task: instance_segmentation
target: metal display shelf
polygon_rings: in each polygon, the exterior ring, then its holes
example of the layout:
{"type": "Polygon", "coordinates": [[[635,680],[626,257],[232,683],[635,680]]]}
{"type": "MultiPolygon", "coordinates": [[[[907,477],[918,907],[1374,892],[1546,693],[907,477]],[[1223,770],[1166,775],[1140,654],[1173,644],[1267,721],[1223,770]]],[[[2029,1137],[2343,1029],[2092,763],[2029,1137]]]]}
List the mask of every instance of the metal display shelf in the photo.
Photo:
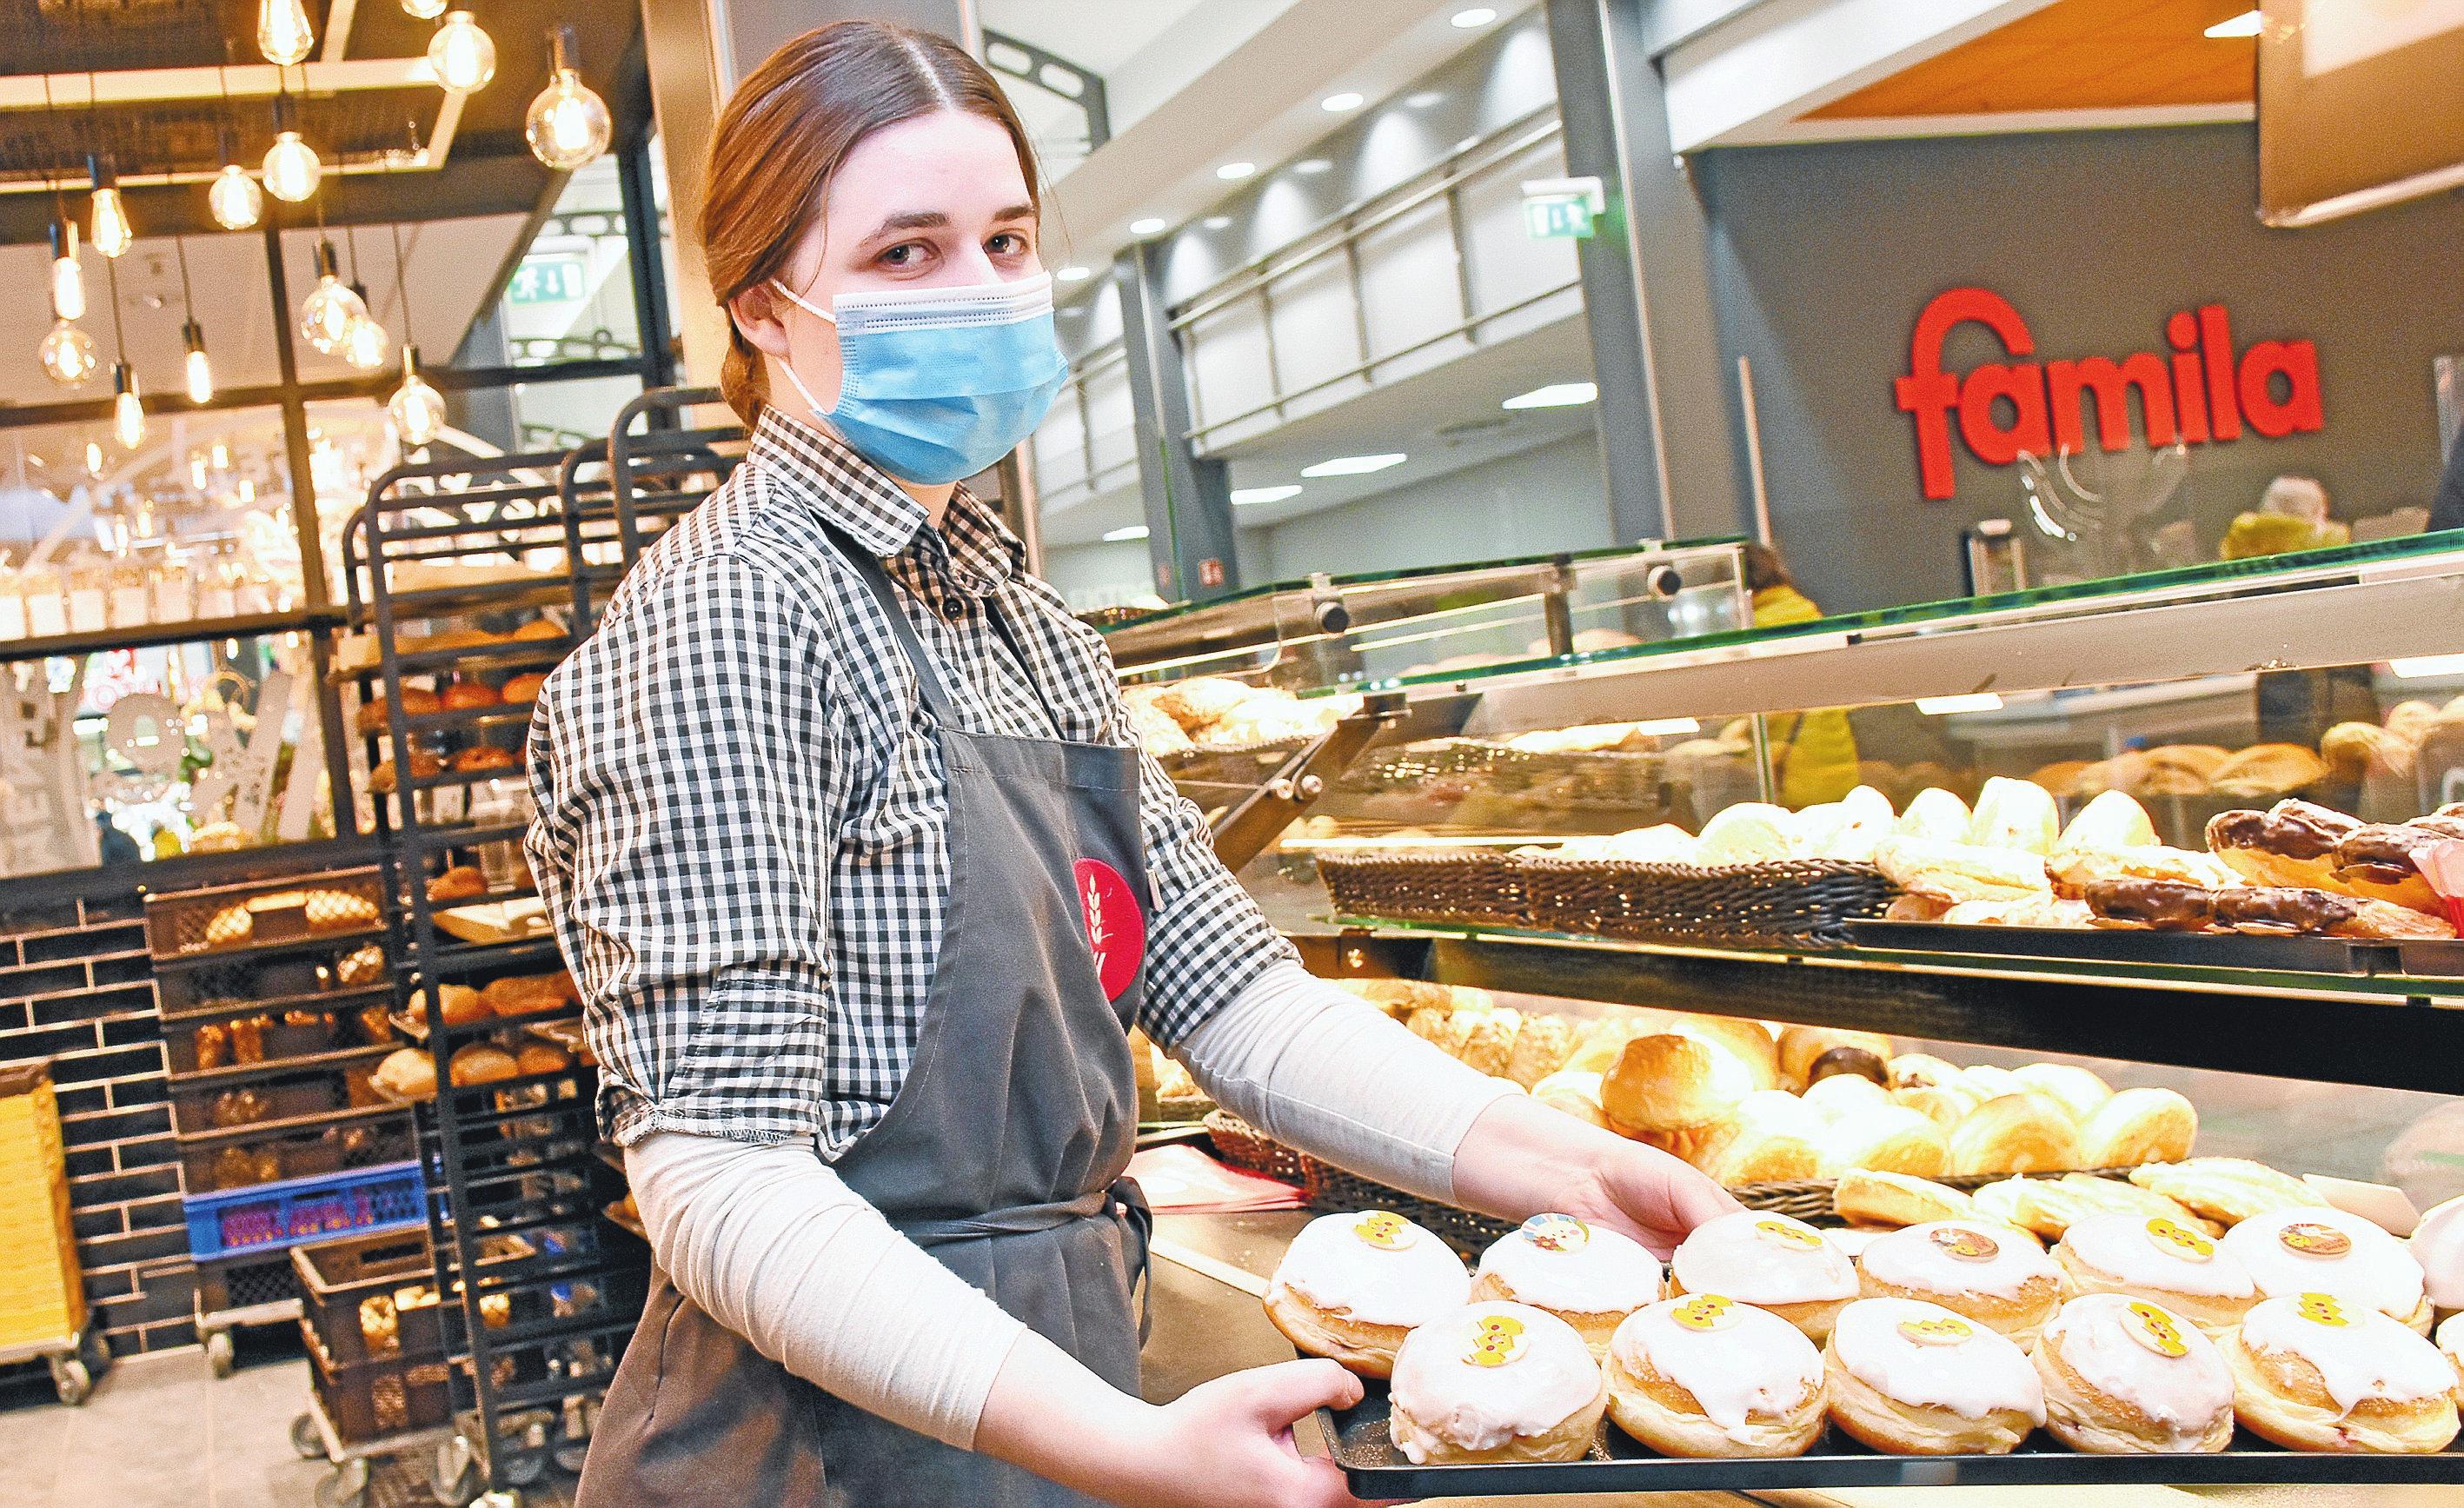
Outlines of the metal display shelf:
{"type": "Polygon", "coordinates": [[[341,614],[328,610],[298,610],[247,614],[0,641],[0,663],[58,656],[69,656],[226,638],[246,638],[332,627],[341,621],[341,614]]]}

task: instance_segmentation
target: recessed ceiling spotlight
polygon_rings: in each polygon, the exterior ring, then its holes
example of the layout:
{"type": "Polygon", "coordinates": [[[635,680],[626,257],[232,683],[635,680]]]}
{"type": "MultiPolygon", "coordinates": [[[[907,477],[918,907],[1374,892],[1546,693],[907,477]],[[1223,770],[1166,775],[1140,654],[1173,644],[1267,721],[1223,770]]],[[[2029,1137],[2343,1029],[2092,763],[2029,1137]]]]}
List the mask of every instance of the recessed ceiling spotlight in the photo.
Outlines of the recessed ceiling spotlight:
{"type": "Polygon", "coordinates": [[[1547,385],[1502,400],[1501,407],[1508,410],[1579,406],[1596,401],[1597,386],[1591,382],[1574,382],[1547,385]]]}
{"type": "Polygon", "coordinates": [[[1432,90],[1421,90],[1405,97],[1403,103],[1412,108],[1423,109],[1441,101],[1445,97],[1441,91],[1432,90]]]}
{"type": "Polygon", "coordinates": [[[1345,113],[1359,108],[1365,101],[1365,97],[1358,92],[1344,91],[1321,99],[1321,108],[1330,113],[1345,113]]]}
{"type": "Polygon", "coordinates": [[[1091,270],[1086,266],[1073,264],[1060,269],[1053,275],[1058,282],[1076,282],[1084,280],[1091,276],[1091,270]]]}
{"type": "Polygon", "coordinates": [[[1229,495],[1230,501],[1237,505],[1260,504],[1275,502],[1300,494],[1304,490],[1299,484],[1284,484],[1263,487],[1232,490],[1229,495]]]}
{"type": "Polygon", "coordinates": [[[1370,455],[1335,457],[1303,469],[1300,475],[1306,478],[1359,475],[1380,471],[1405,462],[1409,457],[1406,453],[1382,453],[1370,455]]]}
{"type": "Polygon", "coordinates": [[[2204,33],[2205,37],[2218,39],[2233,39],[2255,37],[2261,33],[2263,20],[2262,12],[2255,8],[2208,27],[2204,33]]]}
{"type": "Polygon", "coordinates": [[[1218,231],[1231,227],[1234,218],[1226,214],[1216,214],[1205,217],[1201,223],[1204,229],[1218,231]]]}
{"type": "Polygon", "coordinates": [[[1146,216],[1130,222],[1128,229],[1131,234],[1143,237],[1157,234],[1167,229],[1168,222],[1161,217],[1146,216]]]}
{"type": "Polygon", "coordinates": [[[1311,176],[1320,175],[1331,170],[1333,165],[1330,160],[1323,158],[1311,158],[1295,163],[1292,169],[1295,173],[1311,176]]]}
{"type": "Polygon", "coordinates": [[[1450,18],[1452,26],[1461,29],[1473,29],[1486,25],[1496,19],[1497,11],[1491,7],[1471,7],[1455,12],[1450,18]]]}
{"type": "Polygon", "coordinates": [[[1125,543],[1147,540],[1152,532],[1148,525],[1137,524],[1107,531],[1100,537],[1104,543],[1125,543]]]}
{"type": "Polygon", "coordinates": [[[1257,170],[1257,164],[1246,161],[1237,161],[1221,165],[1216,170],[1217,178],[1227,181],[1238,181],[1253,175],[1257,170]]]}

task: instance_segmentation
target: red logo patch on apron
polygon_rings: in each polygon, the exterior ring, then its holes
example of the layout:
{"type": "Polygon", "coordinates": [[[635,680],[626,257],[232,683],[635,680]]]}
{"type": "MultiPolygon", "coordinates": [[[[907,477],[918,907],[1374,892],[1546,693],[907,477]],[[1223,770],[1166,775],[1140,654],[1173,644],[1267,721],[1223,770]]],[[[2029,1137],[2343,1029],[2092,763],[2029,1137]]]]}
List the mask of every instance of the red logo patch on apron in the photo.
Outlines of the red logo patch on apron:
{"type": "Polygon", "coordinates": [[[1076,862],[1074,876],[1088,940],[1107,1000],[1116,1000],[1135,978],[1142,964],[1146,938],[1145,918],[1129,883],[1117,870],[1101,860],[1087,858],[1076,862]]]}

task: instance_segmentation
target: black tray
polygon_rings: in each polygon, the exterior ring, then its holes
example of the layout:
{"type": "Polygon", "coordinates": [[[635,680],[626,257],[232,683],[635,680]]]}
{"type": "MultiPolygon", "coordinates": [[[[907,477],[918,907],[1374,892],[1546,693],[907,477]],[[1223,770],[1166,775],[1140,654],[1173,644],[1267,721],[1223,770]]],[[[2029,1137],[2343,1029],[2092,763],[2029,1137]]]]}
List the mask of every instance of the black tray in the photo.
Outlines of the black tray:
{"type": "Polygon", "coordinates": [[[2453,943],[2404,944],[2387,941],[2098,928],[2039,928],[1918,921],[1851,920],[1846,924],[1852,945],[1877,949],[2075,960],[2141,965],[2365,975],[2402,972],[2405,947],[2444,949],[2451,956],[2446,971],[2464,971],[2464,952],[2453,943]]]}
{"type": "Polygon", "coordinates": [[[1386,1386],[1367,1379],[1368,1395],[1353,1409],[1318,1413],[1331,1453],[1356,1496],[1373,1499],[1503,1496],[1964,1485],[2276,1485],[2464,1483],[2464,1448],[2423,1456],[2307,1453],[2281,1450],[2243,1431],[2220,1454],[2094,1455],[2071,1452],[2039,1430],[2011,1455],[1902,1456],[1875,1453],[1831,1429],[1805,1456],[1771,1459],[1713,1460],[1660,1457],[1605,1422],[1588,1458],[1577,1462],[1414,1466],[1389,1441],[1386,1386]]]}

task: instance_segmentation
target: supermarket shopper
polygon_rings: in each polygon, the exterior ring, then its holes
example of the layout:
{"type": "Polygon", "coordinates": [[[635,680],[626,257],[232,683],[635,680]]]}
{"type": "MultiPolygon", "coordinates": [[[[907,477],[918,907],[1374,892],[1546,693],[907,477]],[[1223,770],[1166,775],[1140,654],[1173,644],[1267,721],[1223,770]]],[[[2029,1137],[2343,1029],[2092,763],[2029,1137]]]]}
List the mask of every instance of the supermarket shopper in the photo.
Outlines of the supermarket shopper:
{"type": "Polygon", "coordinates": [[[955,45],[876,23],[845,23],[792,40],[743,81],[715,131],[701,229],[712,284],[734,320],[725,390],[755,430],[745,466],[642,560],[594,635],[548,681],[533,730],[534,866],[584,993],[609,1131],[622,1146],[659,1268],[643,1321],[605,1399],[580,1489],[582,1504],[1346,1503],[1332,1464],[1295,1454],[1288,1426],[1315,1407],[1353,1401],[1359,1385],[1331,1362],[1296,1362],[1225,1377],[1157,1408],[1137,1399],[1143,1209],[1125,1182],[1136,1109],[1127,1028],[1140,1025],[1224,1104],[1280,1138],[1411,1191],[1515,1218],[1552,1208],[1633,1232],[1661,1250],[1729,1202],[1678,1161],[1574,1121],[1457,1062],[1349,995],[1309,978],[1212,854],[1200,814],[1134,746],[1102,643],[1021,566],[1021,546],[957,482],[1027,437],[1062,381],[1028,144],[995,82],[955,45]]]}

